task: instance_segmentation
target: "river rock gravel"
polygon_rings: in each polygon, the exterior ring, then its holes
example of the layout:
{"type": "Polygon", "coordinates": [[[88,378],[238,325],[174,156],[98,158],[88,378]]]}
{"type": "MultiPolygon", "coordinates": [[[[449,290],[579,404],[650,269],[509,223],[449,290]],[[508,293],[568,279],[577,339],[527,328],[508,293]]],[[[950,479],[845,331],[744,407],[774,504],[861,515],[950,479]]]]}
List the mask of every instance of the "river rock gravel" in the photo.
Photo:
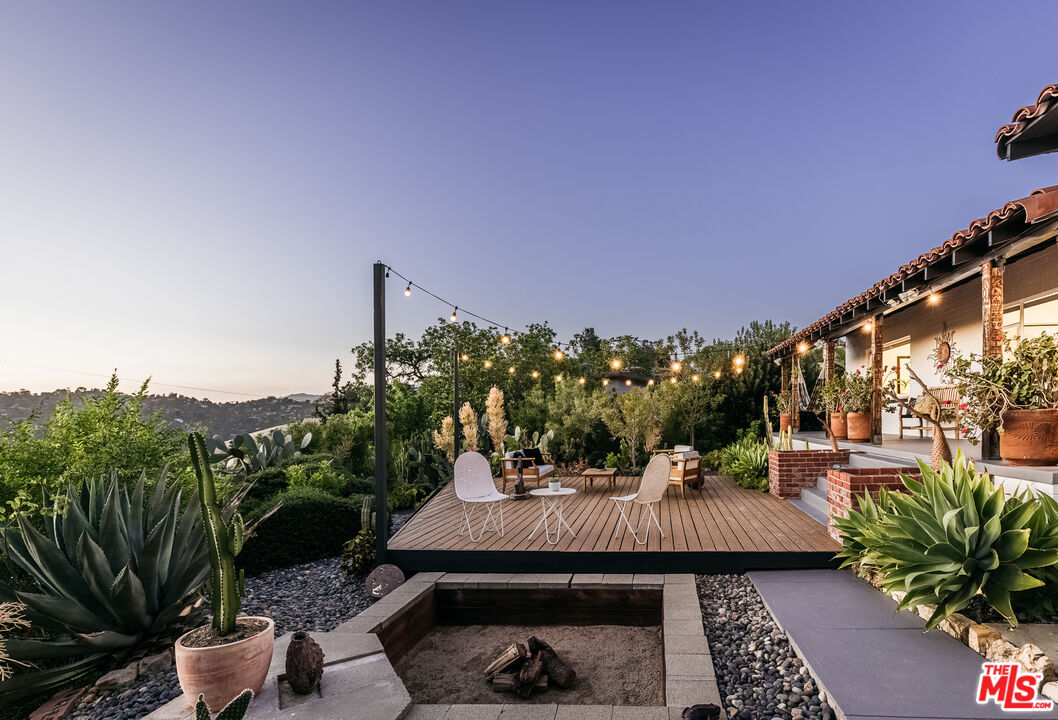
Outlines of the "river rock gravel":
{"type": "Polygon", "coordinates": [[[744,720],[769,720],[775,718],[802,720],[834,720],[835,714],[815,680],[791,647],[786,635],[776,623],[749,579],[744,575],[701,575],[696,578],[705,631],[708,639],[721,698],[728,718],[744,720]]]}
{"type": "MultiPolygon", "coordinates": [[[[366,590],[366,575],[348,575],[340,567],[341,557],[323,559],[246,578],[246,595],[241,609],[247,614],[269,616],[276,622],[276,636],[298,630],[329,631],[369,606],[372,601],[366,590]]],[[[160,673],[141,677],[127,686],[80,704],[70,717],[74,720],[138,720],[181,694],[175,667],[160,673]]],[[[395,533],[412,516],[410,512],[394,512],[392,518],[391,533],[395,533]]]]}

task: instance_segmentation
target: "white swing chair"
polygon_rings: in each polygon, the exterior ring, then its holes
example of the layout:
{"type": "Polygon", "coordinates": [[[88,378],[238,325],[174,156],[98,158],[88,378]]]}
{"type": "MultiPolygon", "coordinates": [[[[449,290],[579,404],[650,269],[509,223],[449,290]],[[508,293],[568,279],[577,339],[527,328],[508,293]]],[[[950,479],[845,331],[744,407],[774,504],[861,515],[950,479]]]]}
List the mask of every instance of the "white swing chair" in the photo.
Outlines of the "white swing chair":
{"type": "MultiPolygon", "coordinates": [[[[647,465],[636,494],[610,498],[618,507],[621,519],[638,544],[645,544],[649,536],[651,522],[657,527],[663,539],[664,533],[659,522],[660,504],[668,486],[671,463],[670,455],[662,453],[654,456],[647,465]],[[633,528],[627,510],[631,502],[640,506],[638,525],[633,528]],[[644,537],[640,539],[639,533],[644,521],[648,521],[644,537]],[[656,514],[655,505],[659,506],[656,514]]],[[[614,533],[615,538],[622,526],[618,523],[614,533]]]]}
{"type": "Polygon", "coordinates": [[[495,510],[498,504],[509,497],[496,489],[489,463],[482,455],[476,452],[465,452],[457,458],[454,468],[454,482],[456,495],[462,504],[463,518],[458,535],[462,536],[466,532],[472,542],[478,542],[486,530],[497,532],[501,538],[504,534],[502,505],[499,505],[499,522],[497,526],[495,510]],[[472,523],[474,512],[480,504],[486,504],[487,512],[477,536],[474,536],[472,523]]]}

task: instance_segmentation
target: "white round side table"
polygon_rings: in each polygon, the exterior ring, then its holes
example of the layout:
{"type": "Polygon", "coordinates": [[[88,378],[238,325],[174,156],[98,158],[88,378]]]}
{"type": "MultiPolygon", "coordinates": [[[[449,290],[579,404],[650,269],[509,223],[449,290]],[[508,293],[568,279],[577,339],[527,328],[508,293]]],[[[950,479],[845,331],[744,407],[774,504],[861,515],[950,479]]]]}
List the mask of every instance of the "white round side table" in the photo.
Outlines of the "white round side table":
{"type": "Polygon", "coordinates": [[[547,543],[554,545],[559,543],[563,525],[573,537],[577,536],[563,518],[563,508],[565,499],[577,491],[573,488],[561,488],[555,491],[548,488],[538,488],[530,491],[530,495],[541,498],[543,517],[527,539],[531,540],[543,524],[547,543]],[[552,529],[549,517],[554,517],[554,528],[552,529]]]}

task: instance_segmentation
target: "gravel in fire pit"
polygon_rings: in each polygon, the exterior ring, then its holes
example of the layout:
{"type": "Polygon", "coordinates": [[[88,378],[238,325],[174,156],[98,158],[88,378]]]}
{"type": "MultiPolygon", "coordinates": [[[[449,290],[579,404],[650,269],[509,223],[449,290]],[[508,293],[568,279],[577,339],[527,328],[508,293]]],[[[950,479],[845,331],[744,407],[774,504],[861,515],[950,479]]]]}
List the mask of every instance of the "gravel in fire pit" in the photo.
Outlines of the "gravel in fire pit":
{"type": "Polygon", "coordinates": [[[785,633],[778,627],[750,580],[744,575],[699,575],[696,579],[706,634],[708,638],[721,697],[728,717],[749,720],[762,720],[777,718],[832,720],[836,715],[815,680],[793,650],[785,633]]]}

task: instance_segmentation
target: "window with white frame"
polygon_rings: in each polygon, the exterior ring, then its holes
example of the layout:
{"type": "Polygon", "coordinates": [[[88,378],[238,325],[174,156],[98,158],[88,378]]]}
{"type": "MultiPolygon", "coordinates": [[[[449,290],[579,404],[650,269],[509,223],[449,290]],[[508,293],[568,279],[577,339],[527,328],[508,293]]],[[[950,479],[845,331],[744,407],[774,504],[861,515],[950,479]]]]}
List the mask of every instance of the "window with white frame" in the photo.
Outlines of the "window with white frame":
{"type": "Polygon", "coordinates": [[[1006,337],[1015,340],[1034,338],[1045,332],[1052,334],[1058,334],[1058,292],[1052,292],[1032,297],[1007,305],[1004,311],[1004,333],[1006,337]]]}

